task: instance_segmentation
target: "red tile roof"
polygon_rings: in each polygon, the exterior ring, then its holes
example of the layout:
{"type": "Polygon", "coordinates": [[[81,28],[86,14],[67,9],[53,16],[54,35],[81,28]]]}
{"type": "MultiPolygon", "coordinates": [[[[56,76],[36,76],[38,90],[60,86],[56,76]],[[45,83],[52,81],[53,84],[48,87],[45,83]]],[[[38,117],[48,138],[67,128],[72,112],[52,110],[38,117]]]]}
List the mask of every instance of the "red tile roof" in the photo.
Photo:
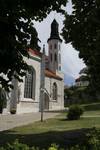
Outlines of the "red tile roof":
{"type": "MultiPolygon", "coordinates": [[[[34,50],[30,48],[27,50],[34,56],[36,56],[41,57],[42,55],[42,53],[37,50],[34,50]]],[[[47,58],[49,57],[45,55],[45,61],[48,61],[49,58],[47,58]]]]}
{"type": "Polygon", "coordinates": [[[57,73],[50,71],[52,70],[46,69],[45,72],[45,76],[56,79],[61,80],[63,79],[59,76],[55,74],[57,73]]]}
{"type": "MultiPolygon", "coordinates": [[[[56,73],[48,69],[46,69],[45,72],[45,76],[56,79],[61,80],[63,79],[59,76],[57,75],[56,74],[56,73]]],[[[34,50],[30,48],[28,50],[33,56],[37,56],[41,58],[42,54],[42,53],[36,50],[34,50]]],[[[48,61],[48,56],[45,56],[46,61],[48,61]]]]}
{"type": "Polygon", "coordinates": [[[34,56],[36,56],[41,57],[42,53],[37,50],[34,50],[30,48],[27,50],[34,56]]]}

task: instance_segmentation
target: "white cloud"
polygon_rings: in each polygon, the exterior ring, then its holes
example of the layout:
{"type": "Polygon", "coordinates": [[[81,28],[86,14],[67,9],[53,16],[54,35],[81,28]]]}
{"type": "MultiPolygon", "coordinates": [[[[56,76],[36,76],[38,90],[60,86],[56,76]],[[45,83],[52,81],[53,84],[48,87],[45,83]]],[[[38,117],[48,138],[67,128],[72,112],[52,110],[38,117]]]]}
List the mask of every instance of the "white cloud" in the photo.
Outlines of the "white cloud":
{"type": "Polygon", "coordinates": [[[68,14],[71,14],[73,9],[72,8],[72,1],[70,0],[68,0],[68,3],[66,5],[66,10],[68,14]]]}
{"type": "Polygon", "coordinates": [[[67,74],[75,78],[77,78],[79,75],[80,70],[84,67],[85,67],[85,65],[82,60],[83,59],[79,59],[78,54],[78,52],[73,48],[71,44],[64,44],[63,42],[62,47],[62,69],[64,73],[64,74],[68,75],[67,74]]]}

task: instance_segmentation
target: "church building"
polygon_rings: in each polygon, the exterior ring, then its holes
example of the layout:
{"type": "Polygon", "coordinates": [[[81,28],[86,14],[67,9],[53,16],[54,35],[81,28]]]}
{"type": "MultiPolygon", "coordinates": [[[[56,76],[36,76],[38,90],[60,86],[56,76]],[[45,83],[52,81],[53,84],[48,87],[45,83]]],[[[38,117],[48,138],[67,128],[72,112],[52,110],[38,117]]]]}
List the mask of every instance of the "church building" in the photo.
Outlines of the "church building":
{"type": "Polygon", "coordinates": [[[10,99],[7,103],[7,108],[9,112],[15,111],[18,114],[22,113],[37,112],[41,111],[42,106],[44,111],[51,111],[60,110],[64,109],[64,76],[62,72],[61,71],[61,45],[62,41],[59,35],[59,26],[55,18],[51,24],[51,32],[50,36],[47,41],[48,45],[48,56],[45,55],[45,47],[43,48],[43,52],[40,52],[36,50],[34,50],[30,48],[29,51],[29,58],[24,58],[24,59],[30,67],[30,70],[26,72],[25,78],[24,76],[23,78],[23,82],[19,82],[15,79],[14,78],[12,82],[14,86],[14,88],[11,93],[10,99]]]}

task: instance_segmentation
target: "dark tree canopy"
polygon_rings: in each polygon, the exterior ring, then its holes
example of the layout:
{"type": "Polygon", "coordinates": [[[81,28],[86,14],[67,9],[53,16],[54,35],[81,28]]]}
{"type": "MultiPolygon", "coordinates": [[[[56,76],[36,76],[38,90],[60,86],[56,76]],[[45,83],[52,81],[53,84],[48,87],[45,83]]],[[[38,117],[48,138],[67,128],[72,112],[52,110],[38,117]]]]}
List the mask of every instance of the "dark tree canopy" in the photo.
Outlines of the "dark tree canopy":
{"type": "Polygon", "coordinates": [[[72,0],[73,7],[73,11],[71,15],[65,15],[65,18],[63,32],[63,36],[66,42],[67,43],[71,42],[74,48],[79,51],[79,55],[81,59],[82,57],[85,63],[88,67],[88,71],[90,79],[90,86],[93,91],[94,89],[94,92],[99,91],[100,91],[100,0],[72,0]]]}
{"type": "Polygon", "coordinates": [[[38,41],[38,35],[36,30],[34,27],[33,20],[37,21],[41,21],[51,12],[49,11],[55,10],[58,12],[62,13],[63,11],[61,8],[62,5],[66,5],[66,0],[38,0],[37,3],[35,1],[31,0],[0,0],[0,85],[7,90],[8,90],[11,85],[10,82],[11,81],[13,76],[16,76],[20,81],[20,76],[21,78],[24,74],[25,76],[25,71],[28,67],[26,63],[24,62],[23,57],[23,56],[27,56],[28,57],[27,49],[28,47],[35,48],[39,50],[38,41]],[[4,75],[6,75],[6,78],[4,78],[4,75]]]}

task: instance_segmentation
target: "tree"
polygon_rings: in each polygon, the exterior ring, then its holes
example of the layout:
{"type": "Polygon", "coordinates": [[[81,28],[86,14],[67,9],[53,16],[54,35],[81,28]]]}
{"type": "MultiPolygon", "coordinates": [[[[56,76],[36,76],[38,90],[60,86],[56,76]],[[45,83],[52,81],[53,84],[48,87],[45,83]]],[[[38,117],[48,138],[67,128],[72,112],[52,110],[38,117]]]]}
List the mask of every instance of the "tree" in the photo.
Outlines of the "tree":
{"type": "Polygon", "coordinates": [[[2,113],[3,108],[5,108],[7,101],[7,94],[0,86],[0,113],[2,113]]]}
{"type": "Polygon", "coordinates": [[[73,10],[72,14],[70,15],[65,14],[65,18],[63,32],[62,34],[66,42],[67,43],[71,42],[74,48],[79,51],[79,57],[83,59],[88,68],[88,71],[90,79],[89,84],[90,82],[90,87],[95,93],[98,91],[100,91],[100,1],[98,0],[72,0],[73,10]]]}
{"type": "Polygon", "coordinates": [[[38,41],[38,35],[36,30],[34,26],[33,20],[37,21],[41,21],[51,12],[49,11],[55,10],[60,13],[63,12],[62,7],[61,9],[62,5],[66,5],[66,0],[61,0],[63,1],[57,0],[38,0],[37,3],[32,0],[0,0],[0,82],[1,86],[7,90],[11,87],[11,83],[10,83],[14,75],[18,80],[21,80],[21,77],[25,75],[25,70],[29,68],[25,61],[24,63],[23,56],[28,57],[28,55],[27,48],[30,47],[35,48],[39,50],[38,41]]]}
{"type": "Polygon", "coordinates": [[[88,67],[84,67],[84,68],[80,70],[79,74],[82,75],[87,75],[88,73],[88,67]]]}

